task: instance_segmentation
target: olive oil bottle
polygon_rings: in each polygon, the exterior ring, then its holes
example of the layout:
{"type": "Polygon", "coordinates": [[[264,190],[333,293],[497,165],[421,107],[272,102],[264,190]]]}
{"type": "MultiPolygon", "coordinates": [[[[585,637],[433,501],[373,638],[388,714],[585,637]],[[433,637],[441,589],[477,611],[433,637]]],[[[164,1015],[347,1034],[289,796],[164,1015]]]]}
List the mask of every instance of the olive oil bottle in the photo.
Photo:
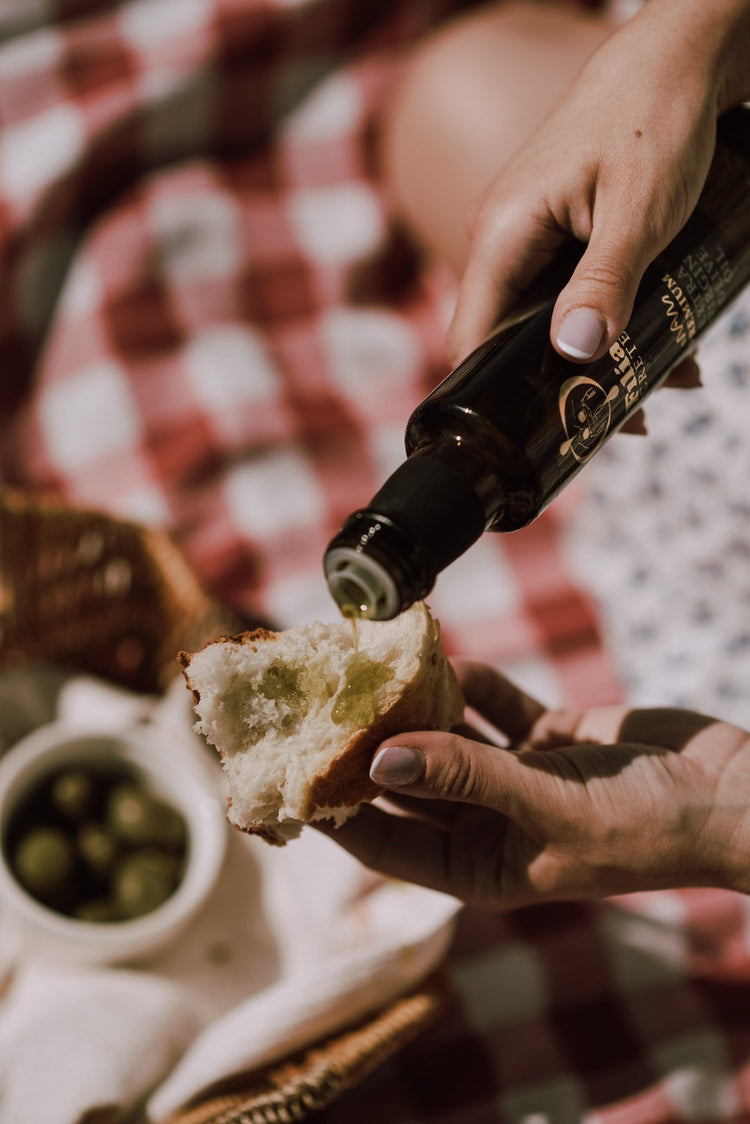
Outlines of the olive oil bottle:
{"type": "Polygon", "coordinates": [[[584,366],[559,357],[548,340],[556,290],[539,287],[516,313],[452,372],[411,415],[406,428],[406,459],[366,506],[351,515],[325,551],[324,567],[331,594],[346,614],[389,619],[429,592],[440,572],[465,551],[486,531],[505,532],[523,527],[540,514],[654,388],[660,384],[750,280],[750,109],[736,108],[720,119],[715,157],[697,208],[679,234],[645,271],[629,325],[603,358],[584,366]]]}

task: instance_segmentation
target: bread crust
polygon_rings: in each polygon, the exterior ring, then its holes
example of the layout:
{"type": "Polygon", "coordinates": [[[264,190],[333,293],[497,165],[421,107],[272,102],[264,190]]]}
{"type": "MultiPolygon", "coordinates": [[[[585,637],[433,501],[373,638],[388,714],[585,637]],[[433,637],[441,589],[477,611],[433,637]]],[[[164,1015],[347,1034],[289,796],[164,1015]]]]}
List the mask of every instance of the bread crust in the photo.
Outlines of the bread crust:
{"type": "Polygon", "coordinates": [[[349,807],[375,798],[385,791],[369,779],[369,767],[373,751],[384,739],[413,730],[449,729],[460,721],[463,715],[464,700],[452,668],[441,652],[431,651],[428,670],[413,679],[402,691],[397,700],[366,729],[357,733],[346,747],[312,783],[305,811],[305,821],[312,819],[319,809],[349,807]]]}

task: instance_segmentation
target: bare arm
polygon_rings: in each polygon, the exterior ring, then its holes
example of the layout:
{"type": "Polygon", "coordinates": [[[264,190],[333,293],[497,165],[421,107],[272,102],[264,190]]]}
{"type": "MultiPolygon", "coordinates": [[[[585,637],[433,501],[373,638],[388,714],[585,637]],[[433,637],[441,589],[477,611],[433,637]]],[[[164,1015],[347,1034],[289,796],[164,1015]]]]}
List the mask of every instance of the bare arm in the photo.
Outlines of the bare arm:
{"type": "Polygon", "coordinates": [[[697,201],[714,151],[716,116],[750,95],[750,0],[649,0],[643,10],[610,36],[583,67],[565,96],[486,188],[474,211],[469,252],[449,337],[449,351],[455,363],[480,342],[567,238],[572,236],[588,244],[581,261],[557,300],[551,327],[552,342],[560,352],[578,361],[600,356],[628,322],[637,285],[647,265],[684,225],[697,201]]]}

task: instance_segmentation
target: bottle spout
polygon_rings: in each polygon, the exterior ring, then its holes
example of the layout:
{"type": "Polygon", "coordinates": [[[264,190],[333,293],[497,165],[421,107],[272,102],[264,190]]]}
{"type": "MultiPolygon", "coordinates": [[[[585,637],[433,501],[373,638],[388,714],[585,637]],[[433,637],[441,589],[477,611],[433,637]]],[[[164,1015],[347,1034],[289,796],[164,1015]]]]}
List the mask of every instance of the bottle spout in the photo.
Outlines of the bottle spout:
{"type": "Polygon", "coordinates": [[[350,546],[333,546],[327,551],[324,562],[325,575],[331,593],[344,617],[386,620],[397,616],[403,607],[396,584],[388,571],[374,558],[350,546]]]}

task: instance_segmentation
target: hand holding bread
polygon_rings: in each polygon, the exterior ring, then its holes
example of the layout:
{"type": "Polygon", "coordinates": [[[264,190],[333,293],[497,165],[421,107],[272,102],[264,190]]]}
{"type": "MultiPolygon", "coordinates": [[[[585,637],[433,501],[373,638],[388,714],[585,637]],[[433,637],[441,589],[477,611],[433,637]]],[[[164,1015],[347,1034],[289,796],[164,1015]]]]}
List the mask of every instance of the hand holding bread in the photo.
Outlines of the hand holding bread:
{"type": "Polygon", "coordinates": [[[369,867],[394,878],[440,890],[474,906],[504,911],[555,900],[584,900],[644,890],[697,886],[750,891],[750,732],[689,710],[618,706],[548,709],[488,665],[458,659],[454,665],[468,707],[483,718],[481,734],[467,725],[451,732],[414,731],[386,740],[373,759],[370,776],[389,791],[388,804],[400,808],[395,816],[387,806],[366,806],[333,834],[337,842],[369,867]]]}
{"type": "Polygon", "coordinates": [[[261,630],[217,640],[193,656],[180,656],[198,714],[197,728],[220,752],[229,783],[229,819],[236,826],[280,845],[299,834],[302,824],[335,825],[334,838],[364,864],[393,877],[431,887],[478,906],[504,910],[550,900],[576,900],[639,890],[694,885],[727,887],[748,893],[747,858],[750,848],[750,733],[691,711],[618,707],[549,710],[488,665],[457,660],[454,671],[443,653],[437,624],[420,602],[391,622],[319,623],[278,633],[261,630]],[[486,723],[480,735],[463,721],[464,700],[486,723]],[[386,791],[400,814],[367,803],[386,791]]]}

